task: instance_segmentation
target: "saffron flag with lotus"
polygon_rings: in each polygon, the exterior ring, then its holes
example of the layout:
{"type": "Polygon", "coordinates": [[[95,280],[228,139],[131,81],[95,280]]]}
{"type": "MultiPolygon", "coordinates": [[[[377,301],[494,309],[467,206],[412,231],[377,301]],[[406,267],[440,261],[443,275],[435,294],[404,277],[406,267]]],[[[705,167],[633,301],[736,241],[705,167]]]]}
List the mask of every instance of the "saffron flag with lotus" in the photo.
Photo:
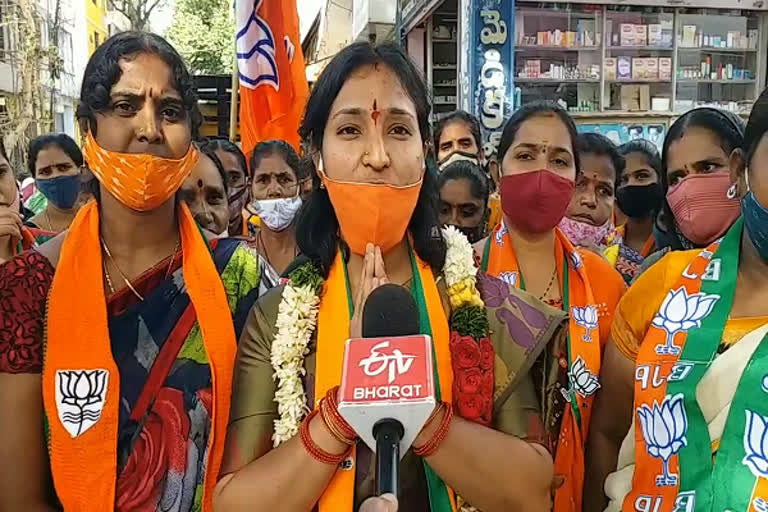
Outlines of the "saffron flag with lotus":
{"type": "Polygon", "coordinates": [[[243,152],[249,156],[255,145],[262,141],[272,139],[283,139],[299,149],[298,129],[308,95],[308,85],[305,75],[305,66],[301,46],[296,0],[236,0],[236,45],[240,90],[240,128],[243,152]]]}

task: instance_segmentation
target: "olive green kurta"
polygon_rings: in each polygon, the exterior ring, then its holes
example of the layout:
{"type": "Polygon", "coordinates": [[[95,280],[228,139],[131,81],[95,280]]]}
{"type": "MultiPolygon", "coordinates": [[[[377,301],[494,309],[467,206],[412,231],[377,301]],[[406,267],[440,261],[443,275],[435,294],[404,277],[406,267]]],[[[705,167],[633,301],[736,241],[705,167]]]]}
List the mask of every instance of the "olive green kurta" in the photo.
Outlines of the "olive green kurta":
{"type": "MultiPolygon", "coordinates": [[[[518,437],[538,442],[544,440],[544,429],[542,425],[540,399],[535,391],[529,372],[531,366],[548,342],[562,335],[566,316],[563,312],[548,306],[523,291],[518,290],[495,278],[484,276],[478,282],[487,309],[492,341],[496,352],[494,372],[495,376],[493,428],[518,437]]],[[[272,448],[273,421],[278,417],[277,404],[273,399],[276,388],[270,358],[271,345],[276,334],[275,324],[282,295],[281,287],[272,290],[258,301],[251,312],[241,337],[233,379],[233,389],[227,447],[221,474],[226,474],[259,457],[272,448]]],[[[423,467],[419,458],[409,451],[402,460],[400,511],[429,511],[423,467]]],[[[355,509],[374,492],[373,456],[364,444],[359,443],[356,473],[355,509]]],[[[304,366],[306,373],[304,381],[308,404],[314,403],[314,381],[316,338],[313,334],[304,366]]],[[[438,288],[444,303],[444,309],[448,312],[447,297],[444,281],[438,278],[438,288]]]]}

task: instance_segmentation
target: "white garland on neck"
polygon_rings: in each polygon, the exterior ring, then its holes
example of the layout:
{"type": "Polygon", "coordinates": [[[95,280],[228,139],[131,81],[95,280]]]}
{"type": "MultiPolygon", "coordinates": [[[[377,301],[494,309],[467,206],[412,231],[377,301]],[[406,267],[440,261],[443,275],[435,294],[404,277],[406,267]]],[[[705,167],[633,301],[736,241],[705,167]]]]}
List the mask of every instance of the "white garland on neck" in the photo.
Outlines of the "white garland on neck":
{"type": "MultiPolygon", "coordinates": [[[[321,296],[310,286],[296,287],[289,281],[284,288],[276,322],[277,332],[271,350],[271,363],[274,370],[273,379],[278,383],[274,399],[278,404],[278,417],[274,422],[274,431],[272,437],[274,448],[298,434],[301,421],[308,411],[306,395],[302,383],[302,378],[306,373],[304,361],[312,335],[316,328],[321,296]]],[[[471,289],[474,293],[473,304],[478,301],[474,287],[477,269],[474,263],[473,248],[464,235],[453,226],[443,228],[443,235],[447,245],[446,260],[443,270],[449,288],[459,287],[464,290],[471,289]]],[[[452,299],[453,310],[457,309],[458,304],[452,299]]]]}

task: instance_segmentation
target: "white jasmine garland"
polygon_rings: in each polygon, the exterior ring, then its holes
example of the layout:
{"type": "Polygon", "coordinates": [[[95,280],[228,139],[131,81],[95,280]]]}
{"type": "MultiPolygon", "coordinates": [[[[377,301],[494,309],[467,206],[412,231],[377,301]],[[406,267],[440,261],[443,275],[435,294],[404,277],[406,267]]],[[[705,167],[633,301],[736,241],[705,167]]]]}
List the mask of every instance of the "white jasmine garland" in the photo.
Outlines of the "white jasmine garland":
{"type": "Polygon", "coordinates": [[[475,277],[477,272],[475,264],[473,247],[462,233],[453,226],[449,226],[443,229],[443,235],[447,245],[446,261],[443,270],[443,274],[449,287],[467,279],[475,277]]]}
{"type": "Polygon", "coordinates": [[[298,432],[300,423],[307,411],[306,397],[301,379],[306,374],[303,364],[312,334],[315,330],[320,301],[319,297],[310,286],[295,287],[289,282],[284,288],[276,322],[277,333],[271,349],[271,363],[274,370],[273,378],[278,384],[274,399],[278,404],[278,417],[274,422],[273,443],[275,447],[295,436],[298,432]]]}
{"type": "MultiPolygon", "coordinates": [[[[304,359],[308,352],[309,342],[315,330],[320,302],[320,297],[311,286],[296,287],[289,281],[284,288],[276,323],[277,333],[271,349],[271,363],[274,370],[273,379],[278,383],[274,398],[278,405],[279,418],[274,421],[274,432],[272,438],[274,447],[292,438],[298,433],[301,422],[308,411],[306,395],[301,380],[305,374],[304,359]]],[[[446,261],[443,271],[448,287],[468,279],[474,284],[477,271],[474,263],[473,248],[464,235],[453,226],[442,229],[447,246],[446,261]]]]}

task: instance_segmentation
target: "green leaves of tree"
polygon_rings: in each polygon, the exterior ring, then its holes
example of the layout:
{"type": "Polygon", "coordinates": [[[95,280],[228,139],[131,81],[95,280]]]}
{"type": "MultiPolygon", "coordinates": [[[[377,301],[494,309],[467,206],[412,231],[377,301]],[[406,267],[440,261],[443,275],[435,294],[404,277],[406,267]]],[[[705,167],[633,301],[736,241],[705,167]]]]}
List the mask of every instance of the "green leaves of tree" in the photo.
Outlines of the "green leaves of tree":
{"type": "Polygon", "coordinates": [[[195,74],[231,74],[234,58],[234,24],[230,1],[226,0],[176,0],[173,21],[166,35],[169,40],[185,59],[191,71],[195,74]]]}

